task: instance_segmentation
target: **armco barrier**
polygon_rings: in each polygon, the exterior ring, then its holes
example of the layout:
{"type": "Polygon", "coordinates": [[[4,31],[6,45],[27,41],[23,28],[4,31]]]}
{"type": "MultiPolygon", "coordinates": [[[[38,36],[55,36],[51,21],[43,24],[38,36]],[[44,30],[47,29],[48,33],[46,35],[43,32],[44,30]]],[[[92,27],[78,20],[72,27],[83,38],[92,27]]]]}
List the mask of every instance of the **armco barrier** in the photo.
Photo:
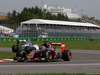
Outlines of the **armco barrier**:
{"type": "Polygon", "coordinates": [[[10,38],[2,37],[1,36],[0,41],[14,41],[21,40],[34,41],[62,41],[75,40],[83,40],[96,41],[100,41],[100,39],[88,39],[83,37],[79,38],[70,38],[72,37],[67,38],[63,37],[65,38],[56,38],[52,37],[48,38],[10,38]]]}

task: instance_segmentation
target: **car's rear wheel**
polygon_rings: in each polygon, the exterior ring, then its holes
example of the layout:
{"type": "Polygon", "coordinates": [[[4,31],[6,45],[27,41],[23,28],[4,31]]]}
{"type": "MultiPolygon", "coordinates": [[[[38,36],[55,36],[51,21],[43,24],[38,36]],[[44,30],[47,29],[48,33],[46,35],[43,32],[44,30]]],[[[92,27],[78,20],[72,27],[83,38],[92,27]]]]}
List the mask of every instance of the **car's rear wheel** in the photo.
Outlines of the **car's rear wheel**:
{"type": "Polygon", "coordinates": [[[25,50],[28,55],[30,52],[31,51],[29,46],[27,46],[26,45],[25,50]]]}
{"type": "Polygon", "coordinates": [[[63,60],[66,61],[70,61],[71,59],[71,51],[69,50],[64,50],[64,52],[62,54],[63,60]]]}

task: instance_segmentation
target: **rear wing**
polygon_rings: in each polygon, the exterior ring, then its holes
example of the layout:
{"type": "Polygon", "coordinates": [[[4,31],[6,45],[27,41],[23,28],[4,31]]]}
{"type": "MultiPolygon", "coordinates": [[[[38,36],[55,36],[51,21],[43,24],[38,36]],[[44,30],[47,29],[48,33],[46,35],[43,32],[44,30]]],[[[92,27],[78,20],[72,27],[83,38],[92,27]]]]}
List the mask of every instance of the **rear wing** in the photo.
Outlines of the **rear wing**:
{"type": "Polygon", "coordinates": [[[17,41],[22,42],[26,43],[26,40],[19,40],[17,41]]]}
{"type": "Polygon", "coordinates": [[[52,45],[57,45],[61,46],[61,51],[64,52],[65,48],[65,43],[49,43],[52,45]]]}
{"type": "Polygon", "coordinates": [[[26,43],[26,40],[18,40],[17,43],[18,46],[19,44],[20,43],[26,43]]]}

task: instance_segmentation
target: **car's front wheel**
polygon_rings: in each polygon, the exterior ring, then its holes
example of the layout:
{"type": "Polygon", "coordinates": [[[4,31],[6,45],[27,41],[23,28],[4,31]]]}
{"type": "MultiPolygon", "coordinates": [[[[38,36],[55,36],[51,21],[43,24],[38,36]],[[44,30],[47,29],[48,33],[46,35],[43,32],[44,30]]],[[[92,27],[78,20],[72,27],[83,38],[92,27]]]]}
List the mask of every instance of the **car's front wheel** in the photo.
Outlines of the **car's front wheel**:
{"type": "Polygon", "coordinates": [[[52,58],[52,56],[53,56],[51,51],[45,50],[43,53],[43,59],[44,57],[46,62],[51,62],[52,58]]]}
{"type": "Polygon", "coordinates": [[[47,62],[51,62],[52,56],[52,52],[50,51],[46,51],[45,54],[45,59],[47,62]]]}
{"type": "Polygon", "coordinates": [[[12,52],[17,52],[19,49],[20,48],[16,45],[13,45],[12,48],[12,52]]]}
{"type": "Polygon", "coordinates": [[[17,60],[19,62],[24,62],[25,60],[25,58],[23,57],[18,57],[17,60]]]}
{"type": "Polygon", "coordinates": [[[18,51],[16,55],[18,63],[19,62],[24,62],[26,58],[26,52],[24,51],[18,51]]]}

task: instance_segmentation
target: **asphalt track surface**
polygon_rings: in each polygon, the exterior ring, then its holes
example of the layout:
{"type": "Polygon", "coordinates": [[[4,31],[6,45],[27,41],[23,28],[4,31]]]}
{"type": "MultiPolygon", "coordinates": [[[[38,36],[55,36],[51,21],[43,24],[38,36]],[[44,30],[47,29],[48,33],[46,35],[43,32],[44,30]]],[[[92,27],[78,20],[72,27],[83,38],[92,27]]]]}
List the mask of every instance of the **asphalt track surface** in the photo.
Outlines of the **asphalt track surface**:
{"type": "MultiPolygon", "coordinates": [[[[20,63],[16,61],[6,62],[1,62],[0,65],[0,73],[100,73],[100,51],[92,50],[71,50],[72,54],[72,58],[71,61],[63,61],[62,59],[56,60],[54,60],[51,62],[35,61],[30,61],[20,62],[20,63]]],[[[0,48],[0,51],[2,51],[6,52],[8,50],[6,50],[7,48],[3,50],[3,48],[0,48]]],[[[12,51],[11,50],[9,47],[8,52],[12,51]]]]}

